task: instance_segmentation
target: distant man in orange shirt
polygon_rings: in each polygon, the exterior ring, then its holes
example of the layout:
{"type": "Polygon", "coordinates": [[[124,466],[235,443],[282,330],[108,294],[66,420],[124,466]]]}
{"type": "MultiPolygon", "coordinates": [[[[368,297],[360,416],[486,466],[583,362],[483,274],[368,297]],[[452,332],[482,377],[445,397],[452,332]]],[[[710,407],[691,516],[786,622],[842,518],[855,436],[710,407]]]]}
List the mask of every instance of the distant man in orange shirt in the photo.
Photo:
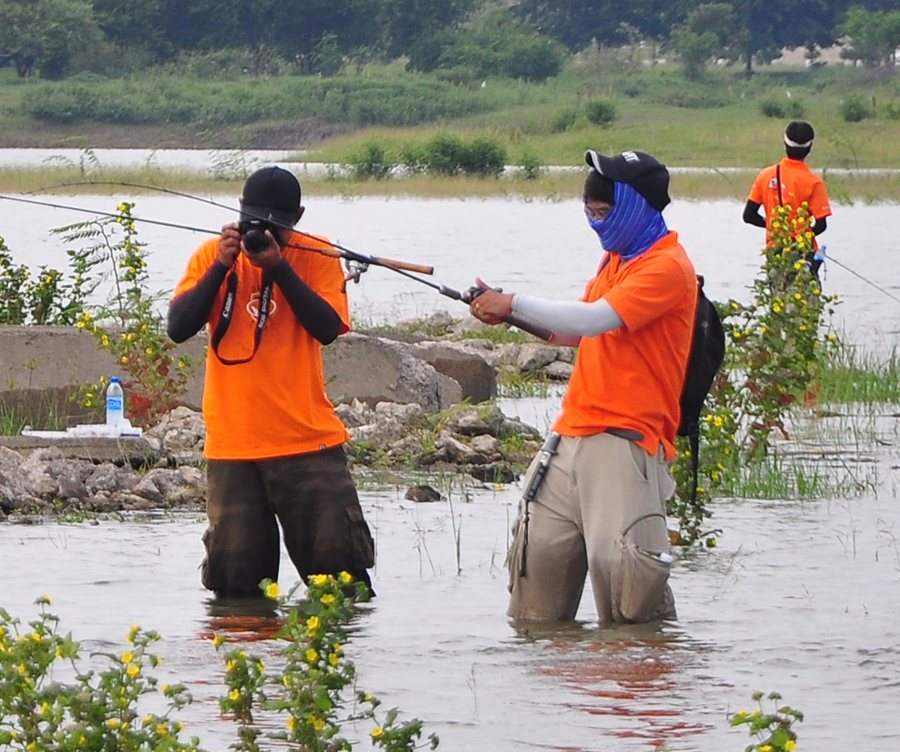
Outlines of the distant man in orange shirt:
{"type": "Polygon", "coordinates": [[[168,309],[168,334],[176,342],[184,341],[209,324],[209,341],[203,400],[206,437],[209,524],[203,539],[207,554],[201,568],[203,585],[223,597],[260,596],[259,582],[278,579],[280,554],[279,522],[288,554],[305,582],[310,575],[347,572],[370,587],[367,569],[375,564],[373,543],[348,467],[343,445],[349,437],[325,392],[321,348],[349,329],[349,313],[339,258],[316,252],[334,250],[326,239],[292,230],[303,214],[300,183],[293,173],[275,166],[254,171],[242,189],[240,222],[223,226],[220,236],[204,242],[192,256],[168,309]]]}
{"type": "Polygon", "coordinates": [[[526,489],[516,522],[510,562],[510,600],[507,614],[517,620],[572,620],[575,616],[589,575],[599,622],[643,622],[675,617],[674,601],[668,581],[672,561],[664,509],[676,486],[667,468],[676,455],[674,441],[680,418],[680,401],[693,331],[698,285],[694,269],[675,233],[668,230],[661,212],[670,203],[668,169],[647,153],[630,151],[611,157],[589,150],[584,157],[591,168],[584,183],[584,211],[605,252],[580,301],[555,301],[528,295],[485,291],[470,304],[474,317],[494,325],[511,315],[552,332],[552,341],[578,347],[574,371],[552,432],[525,477],[526,489]]]}
{"type": "MultiPolygon", "coordinates": [[[[792,218],[805,202],[813,219],[812,231],[816,237],[828,227],[826,218],[832,214],[825,185],[820,177],[811,171],[804,161],[812,149],[815,133],[812,125],[805,121],[792,121],[787,125],[784,135],[786,158],[762,170],[754,181],[744,209],[743,222],[767,229],[767,243],[771,241],[770,230],[777,206],[790,206],[792,218]],[[759,215],[761,206],[765,216],[759,215]]],[[[816,257],[817,241],[813,238],[813,251],[808,259],[813,272],[817,273],[823,259],[816,257]]]]}

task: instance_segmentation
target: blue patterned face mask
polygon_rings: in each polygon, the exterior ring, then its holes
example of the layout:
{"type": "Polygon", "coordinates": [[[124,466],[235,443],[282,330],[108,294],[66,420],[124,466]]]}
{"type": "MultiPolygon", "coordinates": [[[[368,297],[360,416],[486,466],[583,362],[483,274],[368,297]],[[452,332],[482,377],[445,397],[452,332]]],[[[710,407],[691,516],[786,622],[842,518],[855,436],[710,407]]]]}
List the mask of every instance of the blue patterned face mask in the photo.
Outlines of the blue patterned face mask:
{"type": "Polygon", "coordinates": [[[602,220],[596,220],[588,216],[588,223],[597,234],[604,249],[617,254],[627,261],[640,255],[669,232],[660,212],[651,207],[641,195],[627,183],[615,182],[613,208],[602,220]]]}

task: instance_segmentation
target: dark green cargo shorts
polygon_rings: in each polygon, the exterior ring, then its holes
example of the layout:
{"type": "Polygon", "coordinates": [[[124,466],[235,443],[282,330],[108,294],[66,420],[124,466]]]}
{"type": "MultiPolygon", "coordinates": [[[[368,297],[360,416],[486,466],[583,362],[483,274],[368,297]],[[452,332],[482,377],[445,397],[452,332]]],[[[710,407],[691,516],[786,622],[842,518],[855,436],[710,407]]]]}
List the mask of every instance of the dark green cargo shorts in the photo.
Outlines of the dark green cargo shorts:
{"type": "Polygon", "coordinates": [[[345,570],[372,589],[367,569],[374,565],[374,541],[363,515],[342,445],[315,453],[255,461],[234,461],[212,460],[208,462],[208,527],[203,537],[207,555],[201,566],[203,586],[222,597],[260,595],[259,583],[266,578],[277,582],[280,557],[279,523],[289,557],[304,581],[312,574],[336,574],[345,570]]]}

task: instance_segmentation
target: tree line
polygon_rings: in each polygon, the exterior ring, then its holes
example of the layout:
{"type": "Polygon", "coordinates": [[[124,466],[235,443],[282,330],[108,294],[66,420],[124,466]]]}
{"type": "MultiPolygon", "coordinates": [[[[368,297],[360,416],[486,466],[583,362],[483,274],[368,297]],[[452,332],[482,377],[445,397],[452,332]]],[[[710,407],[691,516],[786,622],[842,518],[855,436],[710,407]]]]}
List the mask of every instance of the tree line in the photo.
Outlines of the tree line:
{"type": "Polygon", "coordinates": [[[489,73],[540,81],[557,73],[566,55],[591,46],[618,46],[648,42],[676,53],[689,74],[698,72],[711,58],[740,63],[750,72],[754,64],[774,59],[782,48],[807,47],[813,59],[817,49],[847,40],[848,55],[870,66],[894,66],[900,41],[900,15],[895,0],[735,0],[714,3],[692,0],[494,0],[191,0],[4,0],[0,5],[0,65],[14,65],[20,76],[36,75],[53,80],[79,71],[115,76],[200,56],[239,59],[242,72],[252,74],[285,72],[335,74],[345,66],[405,58],[411,70],[463,69],[476,76],[489,73]]]}

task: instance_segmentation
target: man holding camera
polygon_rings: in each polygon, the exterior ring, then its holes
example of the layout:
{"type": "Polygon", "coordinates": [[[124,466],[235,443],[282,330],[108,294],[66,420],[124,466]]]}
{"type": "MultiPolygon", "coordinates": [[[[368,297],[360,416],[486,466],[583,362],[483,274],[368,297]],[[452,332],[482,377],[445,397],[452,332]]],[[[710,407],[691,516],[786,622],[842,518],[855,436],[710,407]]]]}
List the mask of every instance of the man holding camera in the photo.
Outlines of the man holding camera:
{"type": "Polygon", "coordinates": [[[321,347],[349,330],[349,313],[340,261],[328,240],[293,230],[303,213],[300,184],[293,173],[275,166],[254,171],[242,188],[240,222],[223,226],[220,236],[204,242],[190,258],[185,275],[177,285],[168,311],[168,334],[175,342],[183,342],[209,324],[209,341],[203,399],[208,486],[208,527],[203,538],[207,554],[201,568],[203,585],[223,598],[260,595],[259,583],[265,579],[277,580],[280,560],[279,522],[288,554],[304,581],[311,575],[348,572],[371,589],[367,569],[374,565],[374,546],[348,467],[343,445],[349,436],[325,392],[321,347]]]}

